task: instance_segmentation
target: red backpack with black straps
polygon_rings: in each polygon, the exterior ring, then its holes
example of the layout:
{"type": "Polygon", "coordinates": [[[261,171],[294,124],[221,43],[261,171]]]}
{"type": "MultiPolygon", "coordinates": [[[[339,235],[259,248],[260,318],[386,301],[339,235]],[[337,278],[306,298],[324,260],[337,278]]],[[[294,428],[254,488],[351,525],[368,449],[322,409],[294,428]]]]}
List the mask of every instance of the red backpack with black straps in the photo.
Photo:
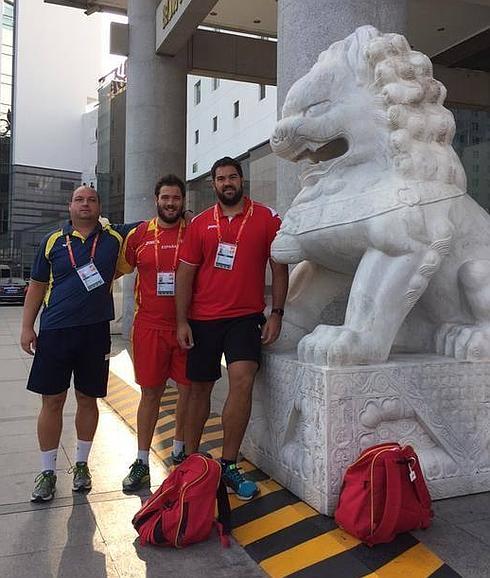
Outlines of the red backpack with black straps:
{"type": "Polygon", "coordinates": [[[431,500],[416,453],[410,445],[402,447],[396,443],[386,443],[370,447],[363,451],[355,462],[346,470],[335,515],[336,524],[370,546],[392,541],[398,533],[429,527],[432,517],[431,500]]]}
{"type": "Polygon", "coordinates": [[[147,501],[135,515],[132,522],[140,537],[140,545],[151,544],[181,548],[208,539],[213,527],[216,527],[223,546],[229,547],[230,519],[230,508],[226,488],[221,478],[221,467],[218,462],[202,454],[192,454],[170,474],[160,487],[147,501]],[[218,500],[218,521],[215,517],[215,508],[218,500]]]}

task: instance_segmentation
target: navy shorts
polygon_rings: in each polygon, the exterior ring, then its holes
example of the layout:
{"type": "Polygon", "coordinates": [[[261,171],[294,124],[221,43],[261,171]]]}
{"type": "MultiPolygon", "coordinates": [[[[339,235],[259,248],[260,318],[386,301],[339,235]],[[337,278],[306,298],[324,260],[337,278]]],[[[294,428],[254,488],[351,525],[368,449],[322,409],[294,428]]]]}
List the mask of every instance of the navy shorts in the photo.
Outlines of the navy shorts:
{"type": "Polygon", "coordinates": [[[261,329],[265,321],[265,316],[261,313],[246,316],[206,321],[198,320],[188,320],[193,334],[194,346],[188,351],[187,364],[187,376],[191,381],[200,382],[215,381],[221,377],[221,359],[224,352],[227,365],[237,361],[255,361],[260,367],[261,351],[261,329]]]}
{"type": "Polygon", "coordinates": [[[107,386],[109,367],[109,357],[111,345],[109,321],[83,326],[40,331],[37,341],[35,354],[27,386],[28,390],[45,395],[54,395],[68,390],[73,373],[75,389],[90,397],[105,397],[107,393],[107,386]]]}

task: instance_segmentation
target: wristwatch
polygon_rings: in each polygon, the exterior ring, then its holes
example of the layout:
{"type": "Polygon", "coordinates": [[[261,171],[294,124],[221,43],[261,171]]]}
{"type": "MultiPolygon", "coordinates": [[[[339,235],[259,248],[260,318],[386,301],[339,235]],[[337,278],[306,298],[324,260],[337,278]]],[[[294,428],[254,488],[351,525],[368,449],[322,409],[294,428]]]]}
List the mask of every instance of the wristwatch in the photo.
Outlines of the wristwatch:
{"type": "Polygon", "coordinates": [[[271,310],[271,314],[275,313],[279,315],[281,318],[284,314],[284,309],[278,308],[272,308],[271,310]]]}

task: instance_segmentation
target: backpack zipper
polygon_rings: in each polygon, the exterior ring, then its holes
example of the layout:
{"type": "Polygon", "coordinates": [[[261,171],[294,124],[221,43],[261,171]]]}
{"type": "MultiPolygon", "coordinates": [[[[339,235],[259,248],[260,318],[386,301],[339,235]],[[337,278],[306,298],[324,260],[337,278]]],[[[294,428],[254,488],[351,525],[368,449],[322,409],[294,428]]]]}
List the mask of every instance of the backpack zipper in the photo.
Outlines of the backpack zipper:
{"type": "Polygon", "coordinates": [[[204,462],[206,468],[199,478],[198,478],[191,483],[184,485],[180,495],[180,509],[181,513],[178,525],[175,539],[174,544],[175,547],[180,548],[179,540],[180,536],[180,532],[183,519],[184,508],[183,507],[183,503],[186,491],[201,480],[208,472],[209,466],[206,459],[201,456],[197,456],[204,462]]]}
{"type": "Polygon", "coordinates": [[[164,497],[174,489],[175,485],[172,485],[164,491],[159,494],[159,495],[155,497],[151,497],[146,504],[143,509],[141,509],[139,513],[140,517],[151,507],[163,497],[164,497]]]}

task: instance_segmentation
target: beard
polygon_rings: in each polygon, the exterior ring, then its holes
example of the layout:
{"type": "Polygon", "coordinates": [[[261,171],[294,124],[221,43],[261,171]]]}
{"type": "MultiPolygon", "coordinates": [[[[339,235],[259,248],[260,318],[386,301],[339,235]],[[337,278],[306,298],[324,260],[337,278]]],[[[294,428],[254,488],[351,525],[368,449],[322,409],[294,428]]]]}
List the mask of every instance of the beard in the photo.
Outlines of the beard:
{"type": "Polygon", "coordinates": [[[217,196],[222,203],[227,206],[233,206],[239,203],[243,195],[243,187],[239,187],[234,193],[233,197],[225,196],[224,192],[220,192],[216,191],[217,196]]]}
{"type": "Polygon", "coordinates": [[[160,219],[164,222],[168,224],[173,224],[177,222],[181,219],[183,213],[182,209],[176,211],[175,215],[170,216],[165,213],[165,209],[159,206],[157,206],[157,212],[160,219]]]}

